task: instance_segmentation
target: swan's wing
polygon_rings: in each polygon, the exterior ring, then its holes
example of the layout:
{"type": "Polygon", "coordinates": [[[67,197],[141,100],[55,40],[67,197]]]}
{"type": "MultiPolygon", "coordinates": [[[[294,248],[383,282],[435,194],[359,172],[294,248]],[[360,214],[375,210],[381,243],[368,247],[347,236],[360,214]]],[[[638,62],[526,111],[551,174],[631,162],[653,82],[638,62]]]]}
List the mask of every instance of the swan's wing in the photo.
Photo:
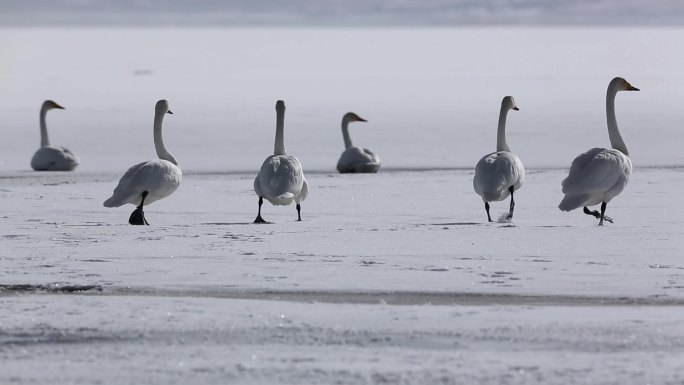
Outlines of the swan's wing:
{"type": "Polygon", "coordinates": [[[492,200],[499,199],[504,192],[511,186],[519,186],[524,178],[525,172],[522,163],[516,155],[506,151],[501,151],[486,155],[477,163],[473,183],[474,190],[486,200],[492,200]]]}
{"type": "Polygon", "coordinates": [[[306,180],[304,178],[301,191],[298,197],[295,198],[296,203],[299,203],[307,198],[308,194],[308,184],[306,180]]]}
{"type": "Polygon", "coordinates": [[[337,166],[338,172],[361,172],[376,171],[380,164],[379,157],[369,150],[356,147],[350,147],[343,152],[338,162],[337,166]]]}
{"type": "Polygon", "coordinates": [[[363,148],[363,151],[373,163],[378,163],[379,165],[380,161],[379,156],[370,150],[366,148],[363,148]]]}
{"type": "Polygon", "coordinates": [[[269,156],[266,160],[265,160],[255,181],[255,191],[260,191],[260,195],[272,201],[272,199],[279,199],[290,200],[300,194],[304,181],[303,171],[300,163],[295,157],[287,155],[269,156]]]}
{"type": "Polygon", "coordinates": [[[627,180],[631,173],[631,164],[624,154],[616,150],[600,148],[593,148],[575,158],[571,166],[568,177],[562,183],[562,190],[565,195],[576,195],[598,193],[606,192],[612,188],[622,179],[627,180]]]}
{"type": "Polygon", "coordinates": [[[158,160],[153,160],[140,163],[130,167],[120,179],[118,184],[114,190],[113,195],[103,203],[105,207],[118,207],[129,202],[142,194],[146,189],[150,188],[149,184],[154,184],[158,174],[158,169],[162,166],[158,160]]]}

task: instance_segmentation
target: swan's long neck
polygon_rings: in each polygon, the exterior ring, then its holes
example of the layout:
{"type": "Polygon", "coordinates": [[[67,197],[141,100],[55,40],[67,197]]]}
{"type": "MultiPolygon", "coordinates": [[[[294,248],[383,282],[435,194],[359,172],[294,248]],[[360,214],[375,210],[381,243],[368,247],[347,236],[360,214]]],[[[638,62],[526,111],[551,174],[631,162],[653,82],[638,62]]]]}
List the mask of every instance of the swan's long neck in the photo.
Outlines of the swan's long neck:
{"type": "Polygon", "coordinates": [[[345,118],[343,118],[342,123],[342,129],[343,137],[345,145],[345,149],[350,149],[348,148],[352,147],[352,143],[348,130],[349,121],[345,118]]]}
{"type": "Polygon", "coordinates": [[[174,157],[166,148],[164,144],[162,133],[162,124],[165,112],[158,112],[155,114],[154,125],[154,141],[155,147],[157,154],[160,159],[166,160],[178,166],[178,163],[174,157]]]}
{"type": "Polygon", "coordinates": [[[606,98],[606,108],[608,131],[612,148],[616,149],[627,155],[629,155],[627,148],[619,131],[616,119],[615,110],[615,99],[617,92],[613,87],[609,87],[606,98]]]}
{"type": "Polygon", "coordinates": [[[275,138],[275,142],[274,155],[286,155],[286,152],[284,142],[284,110],[277,109],[276,132],[275,138]]]}
{"type": "Polygon", "coordinates": [[[41,147],[44,147],[49,146],[49,139],[47,131],[46,122],[46,115],[48,110],[45,108],[41,108],[40,113],[40,125],[41,143],[41,147]]]}
{"type": "Polygon", "coordinates": [[[510,150],[506,142],[505,130],[507,114],[509,109],[504,105],[502,105],[499,118],[497,136],[497,151],[510,151],[510,150]]]}

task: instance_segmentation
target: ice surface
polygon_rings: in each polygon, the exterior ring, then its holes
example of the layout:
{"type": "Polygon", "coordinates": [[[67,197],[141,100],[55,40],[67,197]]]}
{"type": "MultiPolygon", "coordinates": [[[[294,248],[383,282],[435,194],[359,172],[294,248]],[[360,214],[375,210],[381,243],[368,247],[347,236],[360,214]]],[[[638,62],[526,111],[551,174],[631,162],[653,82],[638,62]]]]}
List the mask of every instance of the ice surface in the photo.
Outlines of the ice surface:
{"type": "MultiPolygon", "coordinates": [[[[681,383],[684,379],[683,355],[684,269],[681,234],[684,209],[679,203],[679,187],[684,185],[681,120],[681,30],[627,29],[312,30],[2,30],[4,57],[0,74],[0,161],[0,383],[35,384],[339,383],[550,384],[585,383],[681,383]],[[618,95],[618,121],[636,167],[629,185],[607,208],[615,223],[598,228],[597,220],[579,212],[561,213],[556,207],[561,198],[560,185],[574,156],[593,146],[608,144],[603,105],[608,80],[622,74],[643,91],[618,95]],[[132,206],[109,210],[101,207],[127,166],[154,156],[151,130],[154,101],[169,98],[174,115],[165,118],[166,144],[185,168],[184,182],[176,193],[146,209],[149,228],[126,225],[132,206]],[[488,223],[481,199],[471,190],[474,163],[494,147],[499,102],[505,94],[513,94],[522,109],[508,116],[509,144],[528,166],[526,183],[516,194],[516,212],[512,223],[488,223]],[[287,103],[285,146],[302,161],[311,191],[297,223],[295,208],[264,205],[263,216],[274,224],[253,225],[257,204],[251,183],[264,157],[272,151],[275,122],[274,102],[281,97],[287,103]],[[38,107],[49,96],[68,108],[47,115],[52,141],[76,150],[83,163],[75,173],[29,172],[29,160],[38,144],[38,107]],[[343,145],[338,121],[351,109],[370,121],[350,127],[353,140],[378,152],[384,164],[378,175],[339,175],[333,171],[343,145]]],[[[491,204],[494,219],[509,209],[506,201],[491,204]]]]}

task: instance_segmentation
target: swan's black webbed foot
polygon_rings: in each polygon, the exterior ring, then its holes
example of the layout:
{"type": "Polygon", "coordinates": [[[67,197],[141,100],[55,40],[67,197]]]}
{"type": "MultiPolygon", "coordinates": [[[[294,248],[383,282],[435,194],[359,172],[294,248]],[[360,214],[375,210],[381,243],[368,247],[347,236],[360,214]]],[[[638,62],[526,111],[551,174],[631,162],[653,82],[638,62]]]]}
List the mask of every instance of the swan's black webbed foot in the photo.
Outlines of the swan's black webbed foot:
{"type": "Polygon", "coordinates": [[[149,192],[145,191],[142,194],[141,202],[139,206],[138,205],[129,218],[129,224],[134,225],[149,225],[144,215],[143,207],[144,205],[144,201],[149,192]]]}
{"type": "MultiPolygon", "coordinates": [[[[604,214],[603,216],[603,220],[601,220],[601,214],[599,211],[595,210],[590,210],[586,207],[583,207],[583,212],[588,215],[593,216],[598,219],[600,220],[599,225],[603,225],[602,221],[608,221],[606,222],[614,223],[612,218],[607,216],[604,214]]],[[[605,207],[603,210],[605,211],[605,207]]]]}
{"type": "Polygon", "coordinates": [[[130,217],[129,220],[129,224],[134,225],[149,225],[144,215],[144,212],[141,206],[138,206],[133,212],[130,217]]]}
{"type": "Polygon", "coordinates": [[[260,216],[262,215],[258,215],[254,221],[253,223],[268,223],[260,216]]]}
{"type": "Polygon", "coordinates": [[[298,213],[298,217],[297,221],[302,221],[301,216],[301,206],[298,202],[296,205],[296,208],[298,213]]]}

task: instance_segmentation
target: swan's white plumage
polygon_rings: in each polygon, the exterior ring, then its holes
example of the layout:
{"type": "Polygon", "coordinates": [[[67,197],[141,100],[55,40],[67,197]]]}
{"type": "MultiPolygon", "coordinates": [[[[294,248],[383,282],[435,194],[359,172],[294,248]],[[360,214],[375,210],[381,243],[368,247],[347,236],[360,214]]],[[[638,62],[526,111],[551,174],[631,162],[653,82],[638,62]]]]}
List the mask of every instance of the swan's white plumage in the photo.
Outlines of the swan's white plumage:
{"type": "Polygon", "coordinates": [[[40,171],[72,171],[80,164],[80,160],[77,155],[67,148],[61,147],[46,146],[38,149],[31,159],[31,166],[33,170],[40,171]]]}
{"type": "Polygon", "coordinates": [[[104,202],[104,207],[118,207],[128,203],[139,206],[144,191],[148,192],[144,202],[145,206],[170,195],[177,190],[182,180],[182,172],[175,159],[165,148],[162,137],[162,121],[165,114],[170,113],[167,101],[160,100],[155,107],[154,140],[157,153],[160,159],[151,160],[137,164],[129,168],[120,180],[111,197],[104,202]]]}
{"type": "Polygon", "coordinates": [[[525,170],[521,161],[518,156],[511,152],[506,142],[505,133],[505,127],[507,112],[512,109],[519,110],[512,96],[505,96],[502,101],[498,125],[497,138],[497,151],[483,156],[478,162],[475,169],[475,175],[473,181],[473,186],[476,193],[481,196],[484,202],[500,201],[510,197],[510,187],[512,186],[514,191],[519,189],[523,184],[525,176],[525,170]]]}
{"type": "Polygon", "coordinates": [[[308,194],[308,185],[303,173],[302,165],[296,157],[286,154],[284,143],[284,120],[285,106],[283,101],[279,100],[276,104],[277,117],[275,147],[274,154],[266,158],[261,167],[254,181],[254,188],[256,195],[269,201],[274,205],[288,205],[294,202],[298,204],[306,198],[308,194]]]}
{"type": "Polygon", "coordinates": [[[603,202],[609,202],[622,191],[628,182],[632,171],[632,165],[630,159],[617,149],[593,148],[577,157],[572,163],[568,177],[562,183],[562,191],[565,195],[559,206],[562,211],[570,211],[580,207],[597,205],[603,202]]]}
{"type": "Polygon", "coordinates": [[[348,112],[343,117],[341,126],[345,145],[345,150],[341,155],[337,164],[337,170],[341,173],[373,173],[377,172],[381,165],[379,157],[369,149],[353,146],[348,130],[348,124],[351,122],[367,122],[356,114],[352,112],[348,112]]]}
{"type": "Polygon", "coordinates": [[[129,168],[121,178],[111,197],[104,202],[104,207],[118,207],[128,203],[136,205],[140,204],[142,193],[144,191],[149,191],[144,203],[145,206],[164,198],[172,194],[179,186],[182,180],[182,173],[179,167],[168,161],[160,159],[143,162],[135,165],[129,168]]]}
{"type": "Polygon", "coordinates": [[[80,164],[80,160],[74,152],[64,147],[50,146],[46,123],[46,115],[49,110],[54,109],[63,109],[65,108],[51,100],[45,100],[41,107],[39,118],[40,118],[41,146],[34,154],[30,163],[33,170],[40,171],[72,171],[80,164]]]}
{"type": "Polygon", "coordinates": [[[609,83],[606,99],[606,106],[609,136],[613,149],[599,148],[593,148],[575,158],[571,166],[568,177],[562,181],[562,191],[565,195],[558,207],[563,211],[570,211],[582,207],[591,206],[609,202],[615,197],[622,192],[628,182],[632,172],[632,164],[623,140],[619,132],[615,117],[614,100],[617,92],[625,90],[634,91],[639,91],[622,78],[616,77],[609,83]]]}
{"type": "Polygon", "coordinates": [[[263,163],[257,176],[254,181],[254,190],[257,195],[266,199],[274,205],[288,205],[294,202],[299,203],[307,197],[308,193],[308,186],[303,174],[302,167],[298,159],[293,156],[285,155],[271,155],[263,163]]]}
{"type": "Polygon", "coordinates": [[[341,173],[372,173],[377,172],[381,164],[379,157],[369,149],[354,146],[344,150],[337,164],[337,170],[341,173]]]}
{"type": "Polygon", "coordinates": [[[510,194],[509,189],[512,185],[514,190],[518,190],[524,182],[525,172],[523,164],[515,154],[507,151],[500,151],[486,155],[477,163],[475,171],[475,176],[473,180],[473,186],[476,193],[481,196],[484,202],[500,201],[508,198],[510,194]]]}

